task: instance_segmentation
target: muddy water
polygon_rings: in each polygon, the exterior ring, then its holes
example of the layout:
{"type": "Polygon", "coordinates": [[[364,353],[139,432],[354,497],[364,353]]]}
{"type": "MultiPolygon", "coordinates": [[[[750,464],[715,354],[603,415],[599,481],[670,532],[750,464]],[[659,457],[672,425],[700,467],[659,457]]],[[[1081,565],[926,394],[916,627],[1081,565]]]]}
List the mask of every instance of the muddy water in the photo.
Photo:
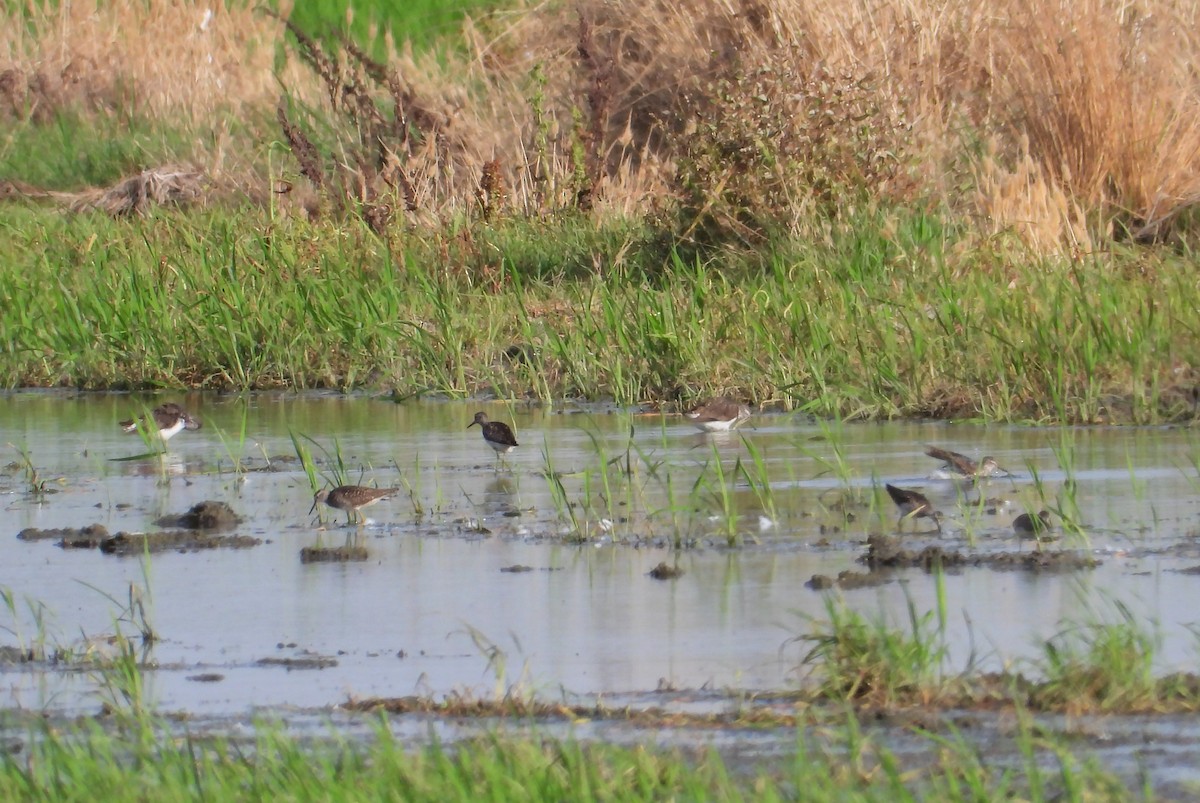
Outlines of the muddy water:
{"type": "MultiPolygon", "coordinates": [[[[161,638],[151,653],[160,668],[147,676],[149,699],[163,709],[235,717],[259,706],[327,706],[355,697],[494,691],[513,682],[544,695],[648,692],[660,688],[778,689],[795,686],[806,644],[791,641],[824,616],[825,595],[805,586],[812,576],[857,568],[868,532],[895,532],[897,512],[881,491],[883,482],[922,488],[948,516],[941,537],[926,519],[904,525],[913,546],[934,543],[979,554],[1034,548],[1013,538],[1011,520],[1028,507],[1071,508],[1086,537],[1071,533],[1046,550],[1085,550],[1102,561],[1096,570],[1038,573],[967,568],[946,577],[951,668],[992,667],[1037,655],[1037,642],[1092,616],[1112,618],[1117,600],[1160,628],[1164,671],[1194,663],[1193,607],[1200,554],[1195,436],[1189,429],[1046,429],[912,423],[827,426],[801,415],[761,415],[732,437],[700,436],[679,417],[597,408],[538,408],[332,396],[174,397],[204,421],[204,429],[175,436],[164,459],[133,459],[146,448],[114,425],[146,401],[125,396],[19,393],[0,396],[0,438],[8,465],[1,474],[0,587],[13,592],[16,611],[0,611],[0,645],[28,645],[37,639],[75,652],[111,650],[103,639],[117,628],[132,587],[144,596],[149,620],[161,638]],[[153,531],[158,519],[206,500],[226,501],[245,520],[231,532],[263,541],[252,548],[167,551],[133,558],[15,538],[23,529],[103,525],[110,533],[153,531]],[[293,435],[318,458],[318,473],[329,476],[338,453],[352,483],[405,487],[400,496],[367,509],[365,527],[352,527],[338,510],[310,515],[313,487],[296,457],[293,435]],[[930,476],[938,464],[922,454],[927,442],[996,459],[1015,476],[986,483],[982,496],[930,476]],[[469,422],[477,409],[514,423],[521,446],[500,465],[469,422]],[[365,562],[302,563],[303,547],[344,545],[348,540],[367,549],[365,562]],[[685,572],[675,580],[654,580],[648,575],[662,561],[685,572]]],[[[61,711],[94,710],[103,685],[93,673],[37,663],[0,666],[0,706],[61,711]]],[[[935,607],[933,577],[904,569],[874,586],[840,592],[850,607],[903,620],[908,597],[923,611],[935,607]]]]}

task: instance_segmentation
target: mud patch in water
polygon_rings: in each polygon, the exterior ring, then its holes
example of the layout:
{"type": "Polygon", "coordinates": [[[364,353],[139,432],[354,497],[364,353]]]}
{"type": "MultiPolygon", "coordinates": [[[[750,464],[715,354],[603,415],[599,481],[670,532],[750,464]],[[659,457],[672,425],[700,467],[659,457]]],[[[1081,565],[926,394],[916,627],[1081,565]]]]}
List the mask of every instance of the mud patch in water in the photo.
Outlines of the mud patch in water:
{"type": "Polygon", "coordinates": [[[210,534],[214,531],[231,529],[243,521],[226,502],[204,501],[193,505],[186,513],[161,517],[156,523],[160,526],[172,528],[150,533],[131,533],[122,531],[112,536],[104,525],[97,523],[77,528],[25,528],[16,535],[19,540],[30,542],[56,539],[62,549],[98,549],[105,554],[126,555],[162,552],[171,550],[185,552],[223,548],[242,549],[262,544],[262,539],[237,535],[220,537],[210,534]]]}
{"type": "Polygon", "coordinates": [[[658,564],[650,570],[649,575],[652,579],[661,580],[675,579],[684,575],[684,570],[680,568],[669,566],[665,561],[658,564]]]}
{"type": "Polygon", "coordinates": [[[103,525],[94,524],[79,528],[59,528],[47,529],[27,528],[18,533],[17,538],[29,542],[59,538],[57,545],[64,549],[98,549],[103,553],[123,556],[147,552],[154,553],[171,550],[186,552],[222,548],[249,548],[262,544],[262,539],[239,535],[219,536],[188,530],[173,530],[144,533],[119,532],[112,536],[103,525]]]}
{"type": "Polygon", "coordinates": [[[1007,570],[1037,573],[1072,571],[1097,568],[1102,561],[1082,551],[1046,550],[975,553],[958,550],[950,550],[934,545],[915,550],[903,548],[900,538],[886,535],[871,535],[868,539],[868,552],[858,560],[869,568],[866,572],[846,570],[838,574],[836,578],[821,574],[813,575],[805,585],[815,590],[824,590],[832,588],[852,589],[876,586],[890,581],[894,569],[920,568],[928,572],[937,569],[972,568],[986,568],[1000,571],[1007,570]]]}
{"type": "Polygon", "coordinates": [[[338,660],[329,656],[315,655],[302,655],[297,657],[267,657],[259,659],[256,663],[260,666],[280,667],[290,670],[299,670],[324,669],[338,666],[338,660]]]}
{"type": "Polygon", "coordinates": [[[99,543],[101,553],[122,556],[138,555],[168,551],[189,552],[214,549],[242,549],[254,547],[263,543],[261,539],[242,535],[219,536],[188,530],[169,530],[149,533],[133,533],[121,532],[99,543]]]}
{"type": "Polygon", "coordinates": [[[58,546],[65,549],[81,548],[86,549],[93,549],[97,547],[105,540],[111,537],[106,527],[98,523],[79,528],[52,528],[48,529],[28,528],[22,530],[16,535],[19,540],[31,542],[45,540],[58,539],[58,546]]]}
{"type": "Polygon", "coordinates": [[[186,513],[161,517],[154,524],[167,529],[212,530],[221,530],[232,529],[243,521],[226,502],[206,500],[193,505],[186,513]]]}
{"type": "Polygon", "coordinates": [[[939,546],[927,546],[920,550],[910,550],[901,546],[901,538],[883,535],[871,535],[868,539],[868,553],[859,560],[873,570],[899,568],[921,568],[929,571],[939,566],[943,568],[974,567],[1023,570],[1036,572],[1049,571],[1068,571],[1097,568],[1101,562],[1093,556],[1079,551],[1046,551],[979,553],[945,549],[939,546]]]}
{"type": "Polygon", "coordinates": [[[368,560],[369,556],[367,548],[359,545],[345,545],[338,547],[325,547],[321,546],[305,547],[300,550],[300,557],[301,563],[348,562],[360,562],[368,560]]]}
{"type": "Polygon", "coordinates": [[[12,646],[4,645],[0,647],[0,664],[22,664],[31,662],[36,659],[32,650],[12,646]]]}

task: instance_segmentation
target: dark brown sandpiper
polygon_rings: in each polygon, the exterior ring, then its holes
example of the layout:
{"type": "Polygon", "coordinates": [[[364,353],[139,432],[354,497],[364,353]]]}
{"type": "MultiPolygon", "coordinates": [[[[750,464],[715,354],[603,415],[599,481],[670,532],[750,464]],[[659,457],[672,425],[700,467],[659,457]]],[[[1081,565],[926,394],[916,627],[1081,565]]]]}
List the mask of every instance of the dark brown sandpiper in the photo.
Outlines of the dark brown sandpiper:
{"type": "Polygon", "coordinates": [[[978,463],[962,454],[933,446],[928,446],[925,453],[929,456],[944,461],[942,471],[951,477],[969,479],[994,476],[1009,473],[998,465],[995,459],[990,456],[986,456],[978,463]]]}
{"type": "Polygon", "coordinates": [[[925,517],[932,518],[940,534],[942,530],[940,520],[940,512],[935,510],[927,498],[917,491],[898,488],[889,484],[884,485],[888,493],[901,512],[897,525],[898,530],[902,530],[902,523],[907,518],[915,519],[925,517]]]}
{"type": "Polygon", "coordinates": [[[475,425],[480,425],[484,442],[495,451],[498,458],[502,454],[509,452],[518,445],[512,430],[507,424],[497,421],[490,421],[484,412],[477,412],[468,428],[475,425]]]}
{"type": "Polygon", "coordinates": [[[313,504],[309,512],[312,513],[321,502],[332,508],[349,512],[355,517],[362,521],[360,510],[397,493],[400,488],[385,488],[381,489],[354,485],[337,486],[331,490],[323,489],[318,491],[314,496],[313,504]]]}
{"type": "MultiPolygon", "coordinates": [[[[197,430],[201,428],[201,423],[189,415],[178,403],[169,402],[155,408],[151,413],[159,436],[164,442],[184,429],[197,430]]],[[[137,432],[138,426],[145,420],[144,416],[134,419],[125,420],[118,423],[126,433],[137,432]]]]}
{"type": "Polygon", "coordinates": [[[701,404],[684,414],[694,426],[705,432],[728,431],[750,417],[751,413],[749,406],[727,396],[713,398],[701,404]]]}
{"type": "Polygon", "coordinates": [[[1013,522],[1014,531],[1022,540],[1035,540],[1040,541],[1052,539],[1050,534],[1051,524],[1049,511],[1043,509],[1035,515],[1024,513],[1016,517],[1013,522]]]}

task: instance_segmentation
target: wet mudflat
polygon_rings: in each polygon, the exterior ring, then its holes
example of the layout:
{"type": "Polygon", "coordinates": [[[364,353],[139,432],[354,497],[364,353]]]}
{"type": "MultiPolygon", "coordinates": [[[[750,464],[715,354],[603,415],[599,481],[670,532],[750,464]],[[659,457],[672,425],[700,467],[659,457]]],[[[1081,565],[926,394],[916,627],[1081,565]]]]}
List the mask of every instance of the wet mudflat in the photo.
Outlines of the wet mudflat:
{"type": "MultiPolygon", "coordinates": [[[[855,610],[904,622],[909,601],[920,612],[937,607],[935,583],[919,556],[929,548],[962,560],[944,561],[949,671],[999,669],[1035,656],[1040,642],[1079,621],[1112,616],[1118,602],[1161,634],[1160,673],[1194,666],[1193,605],[1200,555],[1195,435],[1187,428],[1053,429],[909,423],[829,426],[800,415],[758,415],[733,434],[700,435],[679,416],[592,408],[534,408],[333,396],[178,397],[205,425],[171,439],[165,458],[134,459],[146,445],[115,427],[143,403],[128,396],[19,393],[0,396],[0,442],[11,444],[0,482],[8,532],[0,534],[0,586],[13,595],[3,642],[19,652],[35,643],[69,654],[103,649],[134,590],[156,635],[145,694],[156,708],[217,722],[266,711],[326,710],[351,700],[463,694],[487,697],[514,686],[539,697],[585,701],[599,695],[646,706],[682,700],[719,710],[741,694],[795,690],[805,679],[803,634],[826,615],[826,594],[837,593],[855,610]],[[341,511],[312,507],[313,489],[296,444],[311,452],[319,482],[332,487],[337,466],[350,483],[404,491],[362,512],[368,521],[358,528],[341,511]],[[896,533],[898,511],[882,490],[884,482],[922,490],[944,514],[940,535],[928,519],[905,520],[897,548],[911,559],[887,565],[864,564],[869,540],[896,533]],[[922,453],[931,442],[979,457],[989,453],[1014,475],[971,486],[931,477],[939,464],[922,453]],[[202,502],[226,503],[241,521],[201,537],[231,540],[208,545],[185,541],[156,550],[146,535],[177,531],[179,520],[202,502]],[[478,408],[513,424],[521,446],[500,458],[468,424],[478,408]],[[1039,547],[1015,536],[1012,519],[1047,506],[1055,510],[1054,539],[1039,547]],[[85,531],[96,542],[81,550],[56,537],[18,539],[18,533],[61,528],[85,531]],[[350,550],[346,559],[305,560],[315,550],[350,550]],[[126,535],[124,555],[103,547],[119,534],[126,535]],[[816,576],[834,579],[831,592],[814,589],[816,576]]],[[[76,663],[0,662],[0,708],[68,714],[95,712],[103,695],[103,679],[76,663]]],[[[599,722],[593,728],[645,736],[644,726],[599,722]]],[[[783,727],[775,737],[784,750],[796,733],[783,727]]]]}

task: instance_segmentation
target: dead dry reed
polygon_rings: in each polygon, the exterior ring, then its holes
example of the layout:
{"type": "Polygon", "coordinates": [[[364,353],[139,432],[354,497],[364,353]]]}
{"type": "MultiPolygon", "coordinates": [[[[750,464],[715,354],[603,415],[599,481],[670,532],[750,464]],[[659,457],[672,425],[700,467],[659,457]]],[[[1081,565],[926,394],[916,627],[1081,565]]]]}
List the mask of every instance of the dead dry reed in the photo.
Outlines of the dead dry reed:
{"type": "Polygon", "coordinates": [[[984,234],[1011,231],[1033,250],[1089,249],[1111,237],[1161,240],[1200,196],[1200,117],[1196,113],[1197,4],[1154,0],[1135,8],[1109,0],[1009,0],[948,4],[924,0],[874,0],[846,4],[820,0],[685,0],[680,3],[583,0],[565,7],[542,7],[496,16],[483,27],[466,25],[467,56],[446,66],[405,54],[377,66],[349,47],[314,58],[309,44],[301,48],[357,142],[324,143],[327,156],[362,152],[339,165],[353,174],[360,202],[400,189],[399,209],[437,218],[469,211],[542,215],[566,209],[636,215],[672,209],[678,233],[750,241],[774,229],[806,234],[846,207],[868,201],[934,204],[981,224],[984,234]]]}
{"type": "MultiPolygon", "coordinates": [[[[34,0],[0,28],[0,115],[43,119],[65,104],[98,110],[133,110],[150,115],[217,122],[222,115],[257,107],[270,108],[278,98],[279,86],[273,65],[283,28],[275,18],[257,11],[253,3],[151,0],[34,0]]],[[[301,90],[301,75],[286,68],[279,78],[301,90]]]]}
{"type": "Polygon", "coordinates": [[[49,200],[59,207],[74,212],[99,211],[112,217],[147,214],[153,206],[186,206],[202,201],[212,183],[202,171],[188,166],[173,165],[144,170],[122,179],[111,186],[103,188],[91,188],[75,192],[46,190],[15,181],[0,181],[0,198],[8,199],[49,200]]]}
{"type": "MultiPolygon", "coordinates": [[[[847,4],[830,0],[592,0],[506,9],[463,24],[460,50],[431,54],[393,46],[389,58],[377,62],[348,41],[333,46],[248,5],[89,0],[34,8],[30,24],[0,28],[0,116],[38,120],[60,105],[184,116],[223,131],[230,110],[260,110],[278,125],[298,164],[285,170],[324,199],[310,213],[360,214],[379,232],[396,225],[438,225],[465,215],[542,217],[568,211],[600,216],[651,217],[681,237],[752,242],[773,231],[812,236],[847,210],[869,202],[938,207],[987,236],[1009,232],[1034,251],[1091,250],[1110,239],[1163,240],[1178,234],[1200,195],[1200,94],[1197,81],[1199,4],[1193,0],[1149,0],[1136,6],[1114,0],[859,0],[847,4]],[[285,40],[290,58],[276,64],[277,47],[285,40]]],[[[229,153],[220,135],[196,153],[177,155],[217,176],[229,153]]],[[[262,163],[238,167],[262,176],[262,163]]]]}

